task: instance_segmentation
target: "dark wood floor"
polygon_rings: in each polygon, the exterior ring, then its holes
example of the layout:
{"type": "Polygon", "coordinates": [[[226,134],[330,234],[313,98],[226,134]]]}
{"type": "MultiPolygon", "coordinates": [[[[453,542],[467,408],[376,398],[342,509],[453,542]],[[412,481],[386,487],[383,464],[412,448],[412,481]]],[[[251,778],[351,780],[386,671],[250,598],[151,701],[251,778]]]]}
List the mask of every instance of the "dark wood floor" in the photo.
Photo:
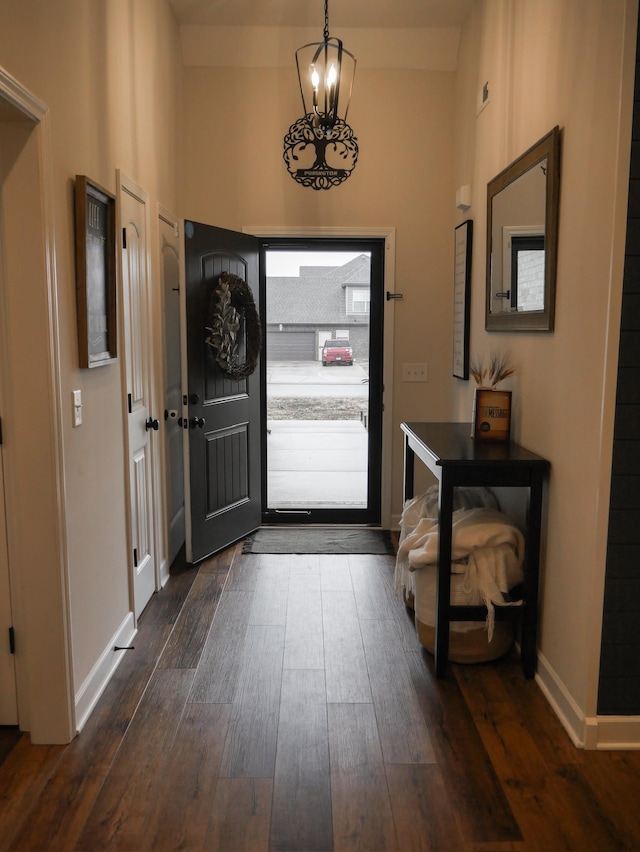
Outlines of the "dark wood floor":
{"type": "Polygon", "coordinates": [[[155,596],[141,619],[138,636],[81,734],[68,746],[33,746],[24,734],[0,765],[0,848],[14,850],[367,850],[442,850],[486,852],[521,850],[614,852],[640,849],[640,752],[594,753],[574,749],[534,682],[523,680],[515,654],[485,666],[453,666],[447,679],[436,681],[431,657],[418,645],[409,613],[392,592],[393,558],[376,556],[244,556],[236,546],[194,569],[177,568],[166,588],[155,596]]]}

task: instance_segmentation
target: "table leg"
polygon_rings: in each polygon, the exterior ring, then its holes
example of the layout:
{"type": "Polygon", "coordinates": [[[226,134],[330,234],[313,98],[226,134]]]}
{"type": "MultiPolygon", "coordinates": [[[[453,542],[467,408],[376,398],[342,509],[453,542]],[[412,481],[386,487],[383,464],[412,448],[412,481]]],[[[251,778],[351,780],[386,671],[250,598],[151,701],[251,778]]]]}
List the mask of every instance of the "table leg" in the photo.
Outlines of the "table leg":
{"type": "Polygon", "coordinates": [[[404,447],[404,501],[411,499],[414,495],[414,478],[415,454],[413,450],[409,445],[408,436],[405,436],[404,447]]]}
{"type": "Polygon", "coordinates": [[[453,505],[453,487],[449,482],[444,470],[440,482],[438,504],[439,530],[437,576],[437,591],[435,627],[435,660],[436,676],[441,677],[445,675],[448,663],[449,631],[450,620],[449,615],[451,584],[452,519],[453,505]]]}
{"type": "Polygon", "coordinates": [[[532,679],[535,675],[537,664],[538,600],[539,588],[539,567],[541,544],[541,530],[543,479],[542,474],[535,471],[532,475],[529,497],[525,554],[521,650],[521,661],[525,678],[532,679]]]}

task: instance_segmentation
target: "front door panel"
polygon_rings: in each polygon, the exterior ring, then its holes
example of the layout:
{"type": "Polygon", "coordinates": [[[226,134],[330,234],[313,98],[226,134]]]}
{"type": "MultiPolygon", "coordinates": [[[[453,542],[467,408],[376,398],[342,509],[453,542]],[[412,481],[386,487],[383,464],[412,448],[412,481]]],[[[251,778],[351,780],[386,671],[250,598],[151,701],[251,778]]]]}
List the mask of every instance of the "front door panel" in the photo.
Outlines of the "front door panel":
{"type": "MultiPolygon", "coordinates": [[[[186,421],[188,440],[189,507],[187,537],[187,557],[189,562],[196,562],[225,547],[257,528],[261,521],[261,459],[259,368],[249,377],[239,380],[231,379],[216,363],[213,350],[206,342],[206,322],[210,299],[222,273],[229,272],[244,280],[252,289],[254,300],[258,303],[258,241],[255,237],[188,221],[184,225],[187,345],[187,400],[186,421]]],[[[241,323],[239,338],[239,353],[241,361],[245,356],[244,330],[241,323]]]]}

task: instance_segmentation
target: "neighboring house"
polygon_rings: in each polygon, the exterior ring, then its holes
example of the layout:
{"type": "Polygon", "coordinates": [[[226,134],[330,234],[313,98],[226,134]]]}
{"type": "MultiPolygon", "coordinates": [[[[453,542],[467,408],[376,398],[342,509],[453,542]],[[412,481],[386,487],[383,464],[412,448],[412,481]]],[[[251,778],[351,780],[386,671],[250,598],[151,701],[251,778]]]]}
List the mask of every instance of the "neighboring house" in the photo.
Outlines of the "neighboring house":
{"type": "Polygon", "coordinates": [[[267,320],[267,357],[275,361],[307,361],[320,360],[321,347],[326,339],[348,338],[353,348],[355,361],[368,362],[369,350],[370,283],[370,256],[363,254],[339,267],[301,267],[299,277],[268,277],[266,302],[267,320]]]}

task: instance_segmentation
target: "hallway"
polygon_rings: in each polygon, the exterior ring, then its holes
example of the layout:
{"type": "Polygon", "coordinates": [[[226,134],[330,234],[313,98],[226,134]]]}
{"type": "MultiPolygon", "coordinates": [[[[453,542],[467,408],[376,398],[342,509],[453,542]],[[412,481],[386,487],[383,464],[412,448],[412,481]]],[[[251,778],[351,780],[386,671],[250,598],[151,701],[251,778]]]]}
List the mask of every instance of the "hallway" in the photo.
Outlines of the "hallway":
{"type": "Polygon", "coordinates": [[[0,766],[0,848],[14,850],[280,850],[444,850],[478,852],[539,849],[613,852],[640,847],[640,752],[584,752],[574,748],[534,682],[523,680],[516,654],[488,666],[454,666],[446,680],[435,681],[431,657],[419,647],[408,612],[392,592],[393,558],[377,556],[243,556],[239,544],[192,569],[177,568],[164,590],[154,596],[141,619],[138,636],[81,734],[68,746],[32,746],[24,735],[0,766]]]}

